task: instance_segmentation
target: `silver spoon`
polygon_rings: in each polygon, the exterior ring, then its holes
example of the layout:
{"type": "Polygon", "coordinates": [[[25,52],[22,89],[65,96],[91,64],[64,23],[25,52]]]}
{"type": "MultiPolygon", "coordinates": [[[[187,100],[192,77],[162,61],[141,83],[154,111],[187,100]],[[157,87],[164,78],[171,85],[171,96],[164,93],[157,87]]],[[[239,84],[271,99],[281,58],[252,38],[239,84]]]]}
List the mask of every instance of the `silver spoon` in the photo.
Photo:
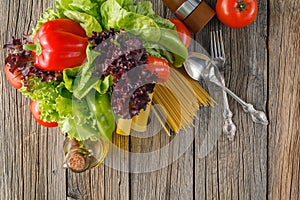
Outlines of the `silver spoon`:
{"type": "Polygon", "coordinates": [[[247,103],[241,99],[230,90],[222,84],[220,77],[220,74],[216,67],[211,61],[209,57],[203,54],[194,52],[191,52],[186,60],[184,64],[185,69],[189,76],[195,80],[199,80],[202,78],[211,82],[222,88],[224,90],[230,95],[239,103],[241,104],[244,111],[250,113],[253,122],[258,123],[265,125],[268,125],[268,121],[266,116],[264,112],[262,111],[255,110],[252,104],[247,103]]]}

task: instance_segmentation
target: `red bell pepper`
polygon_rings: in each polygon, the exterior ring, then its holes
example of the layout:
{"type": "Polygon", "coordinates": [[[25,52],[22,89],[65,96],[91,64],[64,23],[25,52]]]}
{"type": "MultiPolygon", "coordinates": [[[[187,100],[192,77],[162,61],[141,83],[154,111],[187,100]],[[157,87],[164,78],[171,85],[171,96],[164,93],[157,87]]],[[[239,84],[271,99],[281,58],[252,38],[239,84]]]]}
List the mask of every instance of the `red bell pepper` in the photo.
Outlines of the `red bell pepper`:
{"type": "Polygon", "coordinates": [[[34,57],[34,62],[35,66],[39,68],[44,70],[55,71],[62,71],[66,68],[70,68],[82,65],[86,57],[86,48],[88,44],[88,40],[84,29],[77,23],[71,20],[67,19],[54,19],[56,20],[51,20],[43,24],[35,36],[33,40],[34,44],[24,45],[24,48],[28,50],[32,50],[34,57]]]}

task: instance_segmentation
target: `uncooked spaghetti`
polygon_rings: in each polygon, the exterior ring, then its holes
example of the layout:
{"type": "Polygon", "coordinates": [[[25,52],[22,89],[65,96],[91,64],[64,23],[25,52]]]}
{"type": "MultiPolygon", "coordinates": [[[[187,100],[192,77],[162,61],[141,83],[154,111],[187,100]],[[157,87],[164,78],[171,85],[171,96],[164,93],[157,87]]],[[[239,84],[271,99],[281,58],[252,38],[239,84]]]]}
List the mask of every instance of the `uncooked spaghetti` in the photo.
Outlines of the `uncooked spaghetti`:
{"type": "Polygon", "coordinates": [[[175,70],[177,70],[188,80],[192,87],[195,93],[197,100],[198,98],[199,106],[213,106],[215,102],[214,101],[212,97],[208,94],[206,90],[202,88],[198,81],[195,80],[191,78],[183,68],[179,68],[175,70]]]}
{"type": "Polygon", "coordinates": [[[207,106],[213,104],[213,100],[209,95],[199,84],[199,83],[192,80],[184,75],[176,69],[171,68],[171,72],[168,81],[162,84],[156,84],[154,91],[153,99],[154,103],[159,104],[163,107],[166,114],[167,123],[174,132],[178,133],[182,129],[186,128],[192,124],[199,106],[207,106]]]}
{"type": "MultiPolygon", "coordinates": [[[[150,111],[150,107],[152,107],[151,109],[157,119],[161,124],[168,135],[170,134],[162,120],[160,115],[165,115],[167,123],[172,130],[177,133],[182,129],[186,128],[192,124],[198,110],[199,106],[212,106],[214,103],[213,99],[210,96],[200,85],[197,81],[191,79],[183,69],[178,69],[170,68],[170,75],[169,79],[165,83],[157,84],[154,89],[153,103],[160,105],[161,110],[156,110],[150,103],[147,110],[150,111]]],[[[117,131],[118,134],[125,135],[129,135],[132,128],[137,131],[144,132],[146,129],[149,113],[150,112],[141,112],[146,114],[141,114],[135,117],[133,121],[137,124],[143,124],[142,129],[137,129],[133,127],[129,127],[133,124],[126,122],[125,129],[124,129],[122,123],[118,124],[118,128],[117,130],[126,129],[125,133],[117,131]]]]}

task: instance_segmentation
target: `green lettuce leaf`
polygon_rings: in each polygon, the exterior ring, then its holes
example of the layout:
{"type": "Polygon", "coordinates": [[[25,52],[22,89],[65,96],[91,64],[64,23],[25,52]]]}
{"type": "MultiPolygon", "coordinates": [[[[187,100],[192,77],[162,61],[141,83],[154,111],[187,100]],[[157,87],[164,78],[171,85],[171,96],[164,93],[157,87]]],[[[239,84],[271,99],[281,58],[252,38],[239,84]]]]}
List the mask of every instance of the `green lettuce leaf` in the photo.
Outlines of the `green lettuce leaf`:
{"type": "Polygon", "coordinates": [[[107,75],[109,76],[105,76],[103,79],[99,79],[97,84],[94,87],[94,88],[98,93],[103,94],[107,94],[105,93],[111,94],[112,90],[112,87],[111,87],[113,84],[112,76],[111,75],[107,75]]]}
{"type": "Polygon", "coordinates": [[[150,17],[157,23],[160,28],[169,29],[176,31],[176,28],[174,24],[167,19],[163,18],[158,15],[155,14],[155,15],[148,16],[150,17]]]}
{"type": "Polygon", "coordinates": [[[161,17],[154,12],[152,4],[150,1],[141,1],[143,2],[139,2],[127,5],[126,4],[124,8],[129,12],[133,12],[137,13],[141,15],[147,16],[153,19],[157,25],[161,28],[166,28],[174,30],[176,30],[175,25],[167,19],[161,17]]]}
{"type": "Polygon", "coordinates": [[[99,21],[100,21],[99,8],[99,1],[81,0],[56,0],[56,8],[62,13],[67,10],[77,11],[83,13],[93,16],[99,21]]]}
{"type": "Polygon", "coordinates": [[[77,22],[78,23],[85,29],[87,35],[90,37],[93,31],[97,32],[101,32],[102,28],[100,24],[101,19],[100,10],[100,6],[102,2],[103,1],[93,0],[56,0],[56,6],[60,14],[65,17],[77,22]]]}
{"type": "Polygon", "coordinates": [[[80,100],[73,98],[65,98],[61,96],[56,99],[57,110],[59,114],[59,118],[58,123],[63,134],[67,134],[71,138],[75,138],[80,141],[88,139],[95,139],[100,138],[101,134],[98,130],[97,126],[97,122],[94,116],[90,111],[87,104],[85,99],[80,100]]]}
{"type": "Polygon", "coordinates": [[[91,90],[91,89],[95,89],[97,91],[101,94],[110,93],[111,91],[112,82],[112,78],[110,75],[103,78],[104,77],[92,77],[92,73],[94,69],[93,62],[100,54],[99,52],[95,51],[88,47],[87,52],[87,62],[86,62],[82,65],[74,68],[70,68],[64,69],[63,74],[63,81],[64,79],[66,89],[73,93],[73,94],[76,98],[81,99],[85,97],[91,90]]]}
{"type": "Polygon", "coordinates": [[[28,87],[22,87],[20,90],[24,96],[29,96],[32,100],[39,101],[40,105],[39,109],[41,113],[41,119],[45,121],[51,122],[56,121],[60,118],[59,117],[56,107],[56,99],[62,92],[63,87],[64,89],[64,83],[62,82],[52,82],[54,81],[47,82],[43,82],[38,78],[34,78],[29,80],[28,79],[29,85],[28,87]]]}
{"type": "Polygon", "coordinates": [[[121,6],[116,0],[108,0],[103,3],[100,10],[102,18],[102,24],[107,30],[113,28],[117,30],[124,29],[136,35],[138,35],[142,38],[148,41],[152,41],[156,42],[159,41],[161,32],[159,27],[153,19],[149,17],[133,12],[130,12],[123,8],[121,6]]]}
{"type": "Polygon", "coordinates": [[[77,75],[80,70],[80,66],[72,68],[67,68],[63,70],[63,81],[64,79],[66,89],[67,89],[71,92],[73,92],[74,82],[75,78],[76,80],[77,75]]]}
{"type": "Polygon", "coordinates": [[[146,42],[144,41],[143,45],[145,48],[148,54],[156,57],[165,59],[171,63],[174,63],[175,59],[174,60],[174,55],[165,48],[162,46],[156,43],[146,42]]]}
{"type": "Polygon", "coordinates": [[[80,99],[84,97],[91,89],[97,85],[99,78],[92,78],[92,73],[94,69],[93,65],[92,64],[96,57],[100,55],[100,52],[94,51],[90,48],[88,46],[86,53],[87,57],[87,61],[81,66],[80,65],[80,70],[74,80],[73,87],[73,94],[76,98],[80,99]]]}
{"type": "Polygon", "coordinates": [[[143,1],[141,2],[134,3],[128,4],[127,3],[124,7],[127,11],[132,12],[134,12],[142,15],[149,16],[155,15],[155,13],[153,9],[152,4],[150,1],[143,1]]]}
{"type": "Polygon", "coordinates": [[[82,26],[83,29],[85,29],[87,36],[91,36],[94,31],[97,32],[101,32],[102,30],[102,28],[100,24],[96,19],[96,18],[91,15],[85,13],[77,12],[79,11],[66,10],[65,12],[64,10],[64,15],[68,18],[78,23],[82,26]]]}

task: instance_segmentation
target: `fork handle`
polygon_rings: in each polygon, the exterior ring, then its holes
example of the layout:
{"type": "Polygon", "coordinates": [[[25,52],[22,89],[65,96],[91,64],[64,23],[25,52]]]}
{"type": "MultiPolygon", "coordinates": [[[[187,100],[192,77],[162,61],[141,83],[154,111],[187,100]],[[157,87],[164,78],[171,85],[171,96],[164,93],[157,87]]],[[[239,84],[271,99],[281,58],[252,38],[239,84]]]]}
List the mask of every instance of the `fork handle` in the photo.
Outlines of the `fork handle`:
{"type": "Polygon", "coordinates": [[[206,74],[208,81],[209,81],[215,84],[220,87],[224,90],[226,91],[226,93],[233,97],[238,103],[242,105],[244,111],[250,114],[253,122],[258,123],[264,125],[268,125],[269,123],[265,113],[262,111],[256,110],[251,103],[247,103],[240,98],[234,93],[225,86],[222,82],[222,77],[220,73],[217,69],[216,66],[213,65],[213,66],[206,68],[208,69],[207,76],[206,74]]]}
{"type": "Polygon", "coordinates": [[[224,119],[223,132],[226,134],[229,141],[233,141],[234,140],[235,132],[236,134],[236,129],[237,129],[235,124],[234,124],[232,120],[232,116],[233,116],[231,111],[229,110],[224,109],[223,115],[224,119]]]}
{"type": "MultiPolygon", "coordinates": [[[[230,90],[223,84],[218,79],[216,76],[212,76],[211,78],[210,76],[210,81],[221,87],[222,89],[226,91],[226,93],[233,97],[237,102],[241,104],[244,111],[250,114],[253,122],[258,123],[264,125],[268,125],[269,123],[267,119],[266,114],[262,111],[256,110],[253,106],[252,104],[247,103],[240,98],[230,90]]],[[[217,75],[220,77],[220,74],[217,75]]]]}

